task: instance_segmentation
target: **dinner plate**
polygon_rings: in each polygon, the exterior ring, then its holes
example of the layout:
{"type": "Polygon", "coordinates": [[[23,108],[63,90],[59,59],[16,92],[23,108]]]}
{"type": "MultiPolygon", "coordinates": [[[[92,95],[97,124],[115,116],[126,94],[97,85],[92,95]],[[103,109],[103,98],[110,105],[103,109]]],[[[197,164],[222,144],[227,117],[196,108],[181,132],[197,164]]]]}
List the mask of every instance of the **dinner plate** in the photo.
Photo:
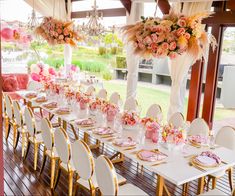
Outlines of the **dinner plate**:
{"type": "Polygon", "coordinates": [[[193,156],[191,159],[191,163],[201,167],[208,168],[212,168],[217,167],[221,164],[219,163],[217,163],[215,159],[213,162],[213,158],[211,158],[207,156],[195,155],[197,156],[193,156]],[[203,161],[202,160],[204,159],[205,160],[203,164],[203,161]],[[207,161],[208,163],[207,165],[206,163],[207,161]]]}
{"type": "Polygon", "coordinates": [[[150,162],[162,161],[163,160],[167,158],[168,156],[165,154],[157,150],[141,150],[137,152],[137,158],[143,161],[150,162]]]}

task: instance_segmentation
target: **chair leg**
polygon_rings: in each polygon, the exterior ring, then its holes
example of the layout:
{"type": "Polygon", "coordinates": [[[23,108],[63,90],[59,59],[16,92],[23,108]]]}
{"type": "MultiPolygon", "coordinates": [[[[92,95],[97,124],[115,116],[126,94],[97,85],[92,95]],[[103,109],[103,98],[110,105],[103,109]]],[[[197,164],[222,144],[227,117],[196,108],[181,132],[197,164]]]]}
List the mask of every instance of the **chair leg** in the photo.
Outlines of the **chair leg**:
{"type": "Polygon", "coordinates": [[[52,190],[54,187],[54,183],[55,173],[56,159],[55,158],[51,158],[51,179],[50,186],[52,190]]]}
{"type": "Polygon", "coordinates": [[[6,116],[5,125],[5,138],[7,142],[9,136],[10,128],[9,118],[7,117],[6,116]]]}
{"type": "Polygon", "coordinates": [[[76,194],[78,190],[78,183],[76,181],[74,188],[73,196],[76,196],[76,194]]]}
{"type": "Polygon", "coordinates": [[[13,147],[14,149],[16,145],[17,131],[18,133],[17,129],[17,126],[14,122],[13,127],[13,147]]]}
{"type": "MultiPolygon", "coordinates": [[[[18,131],[16,133],[16,139],[14,147],[14,149],[16,149],[19,141],[19,137],[20,135],[18,131]]],[[[22,147],[23,149],[23,146],[22,147]]]]}
{"type": "Polygon", "coordinates": [[[212,179],[212,189],[215,189],[216,185],[217,179],[218,178],[214,177],[212,179]]]}
{"type": "Polygon", "coordinates": [[[190,184],[187,183],[183,184],[183,191],[182,195],[186,196],[187,194],[188,196],[188,189],[189,185],[190,184]]]}
{"type": "Polygon", "coordinates": [[[43,158],[42,165],[40,171],[40,176],[42,174],[46,161],[47,158],[46,153],[46,148],[44,145],[43,158]]]}
{"type": "Polygon", "coordinates": [[[71,196],[72,196],[73,190],[72,192],[73,186],[73,171],[69,171],[68,175],[69,173],[69,191],[68,195],[71,196]]]}
{"type": "Polygon", "coordinates": [[[40,109],[40,114],[43,119],[43,112],[41,107],[40,109]]]}
{"type": "Polygon", "coordinates": [[[31,143],[28,141],[27,140],[27,145],[25,154],[24,155],[24,160],[25,160],[28,154],[30,146],[31,143]]]}
{"type": "Polygon", "coordinates": [[[233,191],[233,168],[230,168],[228,171],[229,182],[231,191],[233,191]]]}
{"type": "Polygon", "coordinates": [[[39,144],[38,143],[34,143],[34,169],[36,172],[37,166],[38,152],[38,146],[39,144]]]}
{"type": "Polygon", "coordinates": [[[61,172],[61,169],[59,165],[59,168],[58,168],[55,180],[54,184],[54,188],[52,189],[55,189],[57,187],[60,176],[61,172]]]}
{"type": "Polygon", "coordinates": [[[90,194],[91,196],[95,196],[96,194],[96,190],[91,179],[88,180],[90,189],[90,194]]]}

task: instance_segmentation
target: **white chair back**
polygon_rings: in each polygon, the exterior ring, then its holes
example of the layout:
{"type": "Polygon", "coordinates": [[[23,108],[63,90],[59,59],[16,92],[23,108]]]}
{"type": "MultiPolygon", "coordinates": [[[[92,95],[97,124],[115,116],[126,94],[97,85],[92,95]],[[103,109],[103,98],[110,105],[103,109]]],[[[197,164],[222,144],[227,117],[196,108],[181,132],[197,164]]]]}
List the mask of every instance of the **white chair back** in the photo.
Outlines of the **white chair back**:
{"type": "Polygon", "coordinates": [[[131,111],[136,111],[137,109],[138,104],[137,100],[131,97],[129,98],[125,101],[124,108],[124,110],[131,111]]]}
{"type": "Polygon", "coordinates": [[[193,120],[189,127],[188,131],[188,135],[199,135],[208,136],[209,134],[209,128],[207,124],[204,119],[200,118],[197,118],[193,120]]]}
{"type": "Polygon", "coordinates": [[[106,100],[107,98],[107,91],[104,89],[102,89],[98,92],[97,97],[98,98],[100,98],[106,100]]]}
{"type": "Polygon", "coordinates": [[[25,119],[25,123],[30,136],[34,136],[36,133],[36,128],[35,121],[36,123],[35,118],[34,113],[33,113],[31,108],[27,107],[25,107],[24,115],[25,119]]]}
{"type": "Polygon", "coordinates": [[[121,100],[120,95],[119,93],[115,92],[113,93],[112,93],[110,97],[109,102],[113,104],[118,105],[120,100],[121,100]]]}
{"type": "Polygon", "coordinates": [[[225,147],[234,151],[235,153],[235,128],[234,128],[230,126],[225,126],[221,128],[218,132],[215,139],[215,143],[221,146],[225,147]]]}
{"type": "Polygon", "coordinates": [[[9,95],[5,95],[5,100],[6,108],[6,112],[7,116],[11,119],[13,119],[13,111],[12,100],[9,95]]]}
{"type": "Polygon", "coordinates": [[[59,128],[57,129],[56,129],[54,134],[55,144],[56,149],[61,161],[66,164],[69,162],[71,155],[70,147],[70,142],[67,134],[63,128],[59,128]]]}
{"type": "Polygon", "coordinates": [[[168,123],[173,125],[175,129],[176,128],[183,127],[184,123],[184,117],[182,113],[178,112],[177,112],[173,114],[170,118],[168,122],[168,123]]]}
{"type": "Polygon", "coordinates": [[[114,167],[112,163],[106,156],[102,155],[97,158],[96,163],[95,169],[96,171],[96,175],[98,186],[103,196],[104,195],[116,196],[118,192],[118,184],[117,175],[114,167]]]}
{"type": "Polygon", "coordinates": [[[163,120],[158,118],[162,118],[162,110],[160,106],[161,105],[156,104],[152,104],[148,109],[146,115],[146,117],[154,118],[154,119],[156,118],[160,120],[163,120]]]}
{"type": "Polygon", "coordinates": [[[32,80],[30,81],[29,82],[27,88],[28,91],[36,91],[43,88],[43,84],[39,82],[32,80]]]}
{"type": "Polygon", "coordinates": [[[23,126],[23,117],[22,113],[21,108],[18,101],[16,100],[14,100],[13,103],[13,109],[15,121],[16,124],[21,127],[23,126]]]}
{"type": "Polygon", "coordinates": [[[95,92],[95,87],[91,85],[92,86],[90,86],[87,88],[85,93],[89,95],[93,95],[95,92]]]}
{"type": "Polygon", "coordinates": [[[41,121],[42,139],[43,137],[44,144],[48,150],[52,150],[54,141],[53,140],[54,134],[52,130],[52,126],[50,121],[46,118],[43,118],[41,121]]]}
{"type": "Polygon", "coordinates": [[[85,180],[89,180],[92,176],[94,172],[95,163],[94,162],[93,156],[89,147],[84,141],[77,140],[71,145],[72,147],[72,160],[75,168],[79,176],[80,177],[85,180]]]}

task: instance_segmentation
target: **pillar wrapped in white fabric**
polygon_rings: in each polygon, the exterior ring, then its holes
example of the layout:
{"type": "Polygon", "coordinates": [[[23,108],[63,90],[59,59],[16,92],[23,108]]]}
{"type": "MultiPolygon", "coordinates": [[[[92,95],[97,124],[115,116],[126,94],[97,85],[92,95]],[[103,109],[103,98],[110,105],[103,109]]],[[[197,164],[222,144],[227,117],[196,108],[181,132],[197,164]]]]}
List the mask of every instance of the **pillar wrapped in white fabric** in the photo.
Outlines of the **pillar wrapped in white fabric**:
{"type": "MultiPolygon", "coordinates": [[[[138,77],[138,71],[139,57],[134,54],[133,51],[134,51],[131,44],[128,44],[126,50],[127,68],[128,72],[127,79],[127,95],[126,97],[127,99],[131,97],[134,98],[136,97],[136,93],[138,77]]],[[[131,10],[130,15],[127,16],[127,24],[132,24],[140,20],[140,18],[143,14],[144,9],[143,4],[143,3],[132,2],[131,10]]]]}
{"type": "MultiPolygon", "coordinates": [[[[189,68],[194,64],[197,59],[194,58],[186,53],[179,56],[175,59],[171,61],[168,61],[169,63],[170,74],[172,82],[170,98],[170,106],[168,112],[168,120],[172,114],[176,112],[183,112],[184,108],[184,103],[186,91],[186,88],[187,76],[189,68]]],[[[208,1],[204,2],[198,2],[184,3],[182,13],[188,16],[205,11],[209,11],[211,7],[212,3],[212,1],[208,1]]],[[[181,4],[179,7],[179,3],[173,5],[174,10],[175,8],[178,13],[181,8],[181,4]]]]}

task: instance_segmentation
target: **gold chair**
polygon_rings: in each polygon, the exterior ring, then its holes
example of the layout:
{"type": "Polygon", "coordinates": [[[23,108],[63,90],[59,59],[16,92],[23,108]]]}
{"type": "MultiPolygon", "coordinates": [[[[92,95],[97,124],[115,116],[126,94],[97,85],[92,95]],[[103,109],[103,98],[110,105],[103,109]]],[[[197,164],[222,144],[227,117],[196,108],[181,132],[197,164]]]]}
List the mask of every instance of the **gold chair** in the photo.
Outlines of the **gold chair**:
{"type": "Polygon", "coordinates": [[[36,120],[33,112],[31,108],[27,107],[26,106],[24,114],[25,118],[25,122],[28,133],[27,136],[27,147],[26,152],[24,156],[24,160],[25,160],[28,154],[31,142],[34,146],[34,170],[38,169],[37,168],[38,152],[39,145],[43,143],[42,136],[40,132],[40,129],[39,124],[36,120]]]}
{"type": "Polygon", "coordinates": [[[62,170],[68,174],[69,182],[69,188],[68,195],[71,196],[73,191],[73,174],[75,169],[71,160],[71,146],[68,135],[67,134],[64,129],[60,127],[61,128],[56,129],[55,133],[54,134],[55,140],[55,144],[56,150],[60,159],[59,162],[58,168],[55,181],[54,184],[54,189],[56,188],[60,177],[61,171],[62,170]]]}
{"type": "Polygon", "coordinates": [[[54,184],[55,168],[56,162],[59,158],[59,157],[54,144],[54,130],[50,121],[46,118],[45,118],[41,120],[42,137],[44,144],[43,159],[42,166],[40,171],[40,175],[42,174],[45,164],[47,157],[50,158],[51,164],[51,173],[50,188],[52,189],[54,188],[54,184]]]}

